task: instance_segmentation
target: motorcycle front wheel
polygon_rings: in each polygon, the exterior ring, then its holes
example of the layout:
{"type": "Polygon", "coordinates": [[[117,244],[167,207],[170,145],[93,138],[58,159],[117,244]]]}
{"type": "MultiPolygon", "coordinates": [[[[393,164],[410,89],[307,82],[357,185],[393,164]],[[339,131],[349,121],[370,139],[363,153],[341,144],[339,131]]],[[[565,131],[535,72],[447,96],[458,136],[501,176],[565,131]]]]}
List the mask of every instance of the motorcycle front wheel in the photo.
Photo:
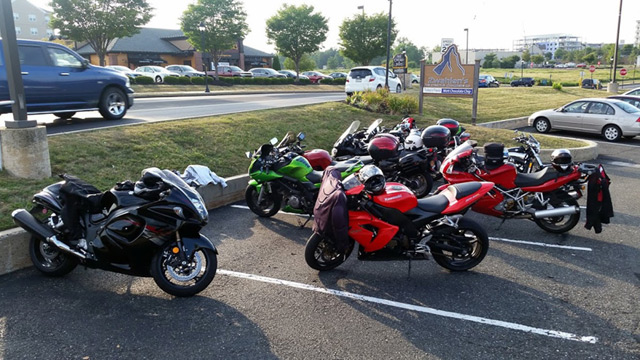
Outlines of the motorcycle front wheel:
{"type": "Polygon", "coordinates": [[[255,186],[250,185],[246,188],[245,195],[245,199],[250,210],[260,217],[270,217],[276,214],[280,210],[281,204],[280,196],[276,193],[270,192],[264,192],[262,200],[258,201],[260,193],[255,186]]]}
{"type": "Polygon", "coordinates": [[[30,240],[29,249],[30,257],[36,269],[47,276],[54,277],[60,277],[65,275],[74,270],[78,264],[78,260],[71,255],[66,253],[49,243],[32,236],[30,240]]]}
{"type": "MultiPolygon", "coordinates": [[[[580,219],[580,213],[575,213],[570,215],[559,216],[537,219],[533,219],[539,227],[548,232],[559,234],[567,232],[576,226],[580,219]]],[[[549,201],[549,205],[555,208],[568,206],[575,207],[579,206],[578,201],[566,193],[562,193],[549,201]]]]}
{"type": "Polygon", "coordinates": [[[483,260],[487,253],[489,246],[489,238],[484,228],[474,221],[462,217],[458,222],[458,228],[446,233],[435,234],[429,243],[434,260],[441,266],[451,271],[466,271],[476,266],[483,260]],[[438,244],[450,247],[458,248],[460,250],[455,252],[439,248],[438,244]]]}
{"type": "Polygon", "coordinates": [[[171,295],[179,297],[187,297],[195,295],[205,289],[212,281],[216,273],[217,267],[217,255],[213,250],[202,248],[196,250],[191,260],[184,263],[172,250],[178,246],[175,242],[173,243],[168,243],[164,246],[153,256],[150,271],[155,283],[164,291],[171,295]]]}
{"type": "Polygon", "coordinates": [[[314,232],[307,242],[305,249],[305,260],[310,267],[316,270],[324,271],[333,269],[343,263],[348,258],[352,251],[354,246],[354,240],[350,238],[346,251],[342,252],[337,251],[333,239],[314,232]]]}

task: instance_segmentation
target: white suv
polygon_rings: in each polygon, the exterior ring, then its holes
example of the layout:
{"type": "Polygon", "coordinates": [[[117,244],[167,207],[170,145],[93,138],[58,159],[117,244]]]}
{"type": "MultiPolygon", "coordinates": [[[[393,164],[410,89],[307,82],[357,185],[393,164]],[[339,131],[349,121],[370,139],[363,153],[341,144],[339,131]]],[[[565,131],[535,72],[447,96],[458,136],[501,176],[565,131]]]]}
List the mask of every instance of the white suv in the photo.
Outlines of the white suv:
{"type": "MultiPolygon", "coordinates": [[[[353,92],[370,90],[375,91],[385,86],[385,68],[380,66],[360,66],[351,69],[346,79],[345,86],[345,91],[348,96],[351,96],[353,92]]],[[[390,71],[388,78],[389,88],[391,92],[401,93],[402,89],[402,85],[397,75],[390,71]]]]}

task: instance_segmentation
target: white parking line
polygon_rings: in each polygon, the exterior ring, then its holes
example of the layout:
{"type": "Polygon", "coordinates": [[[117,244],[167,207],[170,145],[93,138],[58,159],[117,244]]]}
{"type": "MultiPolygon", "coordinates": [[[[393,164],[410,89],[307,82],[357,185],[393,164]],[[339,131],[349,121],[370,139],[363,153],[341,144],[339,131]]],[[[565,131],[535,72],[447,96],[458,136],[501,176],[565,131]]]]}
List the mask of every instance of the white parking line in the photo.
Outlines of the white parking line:
{"type": "Polygon", "coordinates": [[[592,248],[583,247],[579,247],[560,245],[542,243],[538,242],[534,242],[519,240],[515,240],[502,238],[490,237],[489,239],[493,241],[499,241],[513,243],[530,245],[537,246],[555,248],[565,249],[570,250],[589,251],[589,252],[593,251],[592,248]]]}
{"type": "Polygon", "coordinates": [[[575,341],[594,344],[598,341],[596,336],[581,336],[571,333],[554,330],[531,327],[526,325],[509,322],[447,311],[378,298],[356,294],[348,292],[318,287],[311,285],[262,276],[219,269],[218,274],[279,285],[326,294],[398,308],[406,310],[418,312],[472,322],[489,325],[540,335],[567,340],[575,341]]]}
{"type": "MultiPolygon", "coordinates": [[[[504,238],[490,237],[489,239],[494,241],[498,241],[529,245],[545,247],[556,248],[570,250],[589,251],[589,252],[593,251],[592,248],[583,247],[579,247],[560,245],[550,244],[538,242],[534,242],[521,240],[508,239],[504,238]]],[[[244,209],[249,210],[249,206],[239,205],[229,205],[233,208],[244,209]]],[[[307,215],[290,213],[279,211],[280,214],[292,215],[296,216],[307,217],[307,215]]],[[[580,207],[583,208],[587,207],[580,207]]]]}
{"type": "Polygon", "coordinates": [[[603,162],[604,164],[616,166],[625,167],[640,168],[640,164],[636,164],[618,161],[609,161],[607,162],[603,162]]]}

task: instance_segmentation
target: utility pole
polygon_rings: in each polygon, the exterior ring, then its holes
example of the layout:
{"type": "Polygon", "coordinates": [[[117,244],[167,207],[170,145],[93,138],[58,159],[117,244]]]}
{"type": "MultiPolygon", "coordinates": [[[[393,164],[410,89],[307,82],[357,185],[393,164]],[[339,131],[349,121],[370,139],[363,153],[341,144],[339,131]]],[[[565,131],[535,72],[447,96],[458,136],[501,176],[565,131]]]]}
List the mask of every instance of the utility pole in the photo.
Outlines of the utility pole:
{"type": "Polygon", "coordinates": [[[390,50],[390,40],[391,30],[392,8],[392,0],[389,0],[390,5],[389,8],[388,22],[387,41],[387,55],[386,62],[385,83],[385,89],[389,89],[388,79],[389,73],[390,50]]]}

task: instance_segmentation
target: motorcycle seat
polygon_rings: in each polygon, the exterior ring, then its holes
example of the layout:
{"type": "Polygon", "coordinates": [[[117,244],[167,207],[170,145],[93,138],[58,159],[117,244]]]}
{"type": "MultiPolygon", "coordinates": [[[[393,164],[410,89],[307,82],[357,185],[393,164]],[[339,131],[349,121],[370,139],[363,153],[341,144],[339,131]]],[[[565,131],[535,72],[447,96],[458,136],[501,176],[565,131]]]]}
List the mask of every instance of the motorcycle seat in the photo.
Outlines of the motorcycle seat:
{"type": "Polygon", "coordinates": [[[313,170],[313,171],[306,175],[307,180],[312,183],[314,184],[321,183],[322,181],[323,171],[321,171],[313,170]]]}
{"type": "Polygon", "coordinates": [[[446,196],[442,194],[438,194],[425,198],[418,199],[418,208],[424,211],[432,213],[439,213],[446,209],[449,204],[449,200],[446,196]]]}
{"type": "Polygon", "coordinates": [[[556,179],[559,175],[556,171],[547,167],[539,171],[532,173],[518,173],[514,182],[517,187],[526,187],[537,186],[545,183],[551,180],[556,179]]]}
{"type": "Polygon", "coordinates": [[[478,191],[481,187],[481,183],[477,182],[468,182],[466,183],[462,183],[449,186],[448,189],[454,194],[456,199],[458,200],[465,197],[470,195],[478,191]]]}

